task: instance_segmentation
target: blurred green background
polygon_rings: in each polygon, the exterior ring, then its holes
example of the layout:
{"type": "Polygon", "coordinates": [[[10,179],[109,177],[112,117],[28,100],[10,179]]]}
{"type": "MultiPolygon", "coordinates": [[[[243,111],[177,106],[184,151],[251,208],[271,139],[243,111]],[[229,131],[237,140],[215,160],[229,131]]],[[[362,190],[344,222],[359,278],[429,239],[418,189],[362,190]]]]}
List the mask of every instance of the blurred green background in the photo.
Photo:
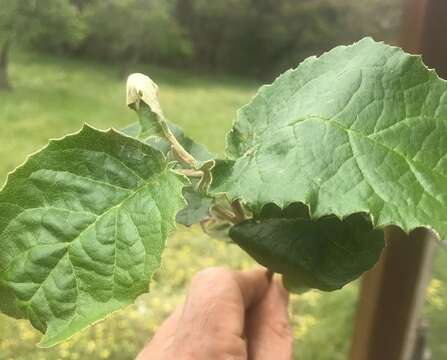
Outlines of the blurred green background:
{"type": "MultiPolygon", "coordinates": [[[[225,1],[177,0],[0,0],[0,90],[0,173],[0,184],[4,182],[7,173],[25,160],[27,155],[45,145],[49,138],[56,138],[80,128],[85,121],[101,128],[124,126],[135,119],[125,105],[125,77],[132,72],[145,72],[160,85],[162,104],[167,117],[181,126],[187,134],[217,153],[223,153],[225,132],[230,128],[236,110],[249,100],[261,83],[271,80],[284,70],[295,66],[307,56],[320,53],[338,44],[352,42],[366,35],[396,43],[400,16],[401,1],[375,0],[364,2],[349,0],[231,0],[225,1]]],[[[25,321],[17,321],[0,315],[0,359],[132,359],[151,336],[161,322],[183,298],[189,280],[196,271],[208,266],[223,265],[240,268],[253,266],[253,262],[236,247],[209,238],[197,228],[187,229],[179,226],[179,231],[171,238],[163,258],[163,267],[156,277],[150,294],[141,296],[135,304],[52,349],[39,349],[35,346],[41,336],[25,321]]],[[[291,298],[291,316],[295,341],[295,357],[302,360],[321,359],[345,359],[349,349],[358,285],[354,283],[334,293],[311,292],[291,298]]],[[[429,341],[434,359],[447,359],[447,343],[443,340],[447,326],[447,253],[439,248],[436,256],[433,277],[428,288],[424,313],[429,325],[429,341]]]]}

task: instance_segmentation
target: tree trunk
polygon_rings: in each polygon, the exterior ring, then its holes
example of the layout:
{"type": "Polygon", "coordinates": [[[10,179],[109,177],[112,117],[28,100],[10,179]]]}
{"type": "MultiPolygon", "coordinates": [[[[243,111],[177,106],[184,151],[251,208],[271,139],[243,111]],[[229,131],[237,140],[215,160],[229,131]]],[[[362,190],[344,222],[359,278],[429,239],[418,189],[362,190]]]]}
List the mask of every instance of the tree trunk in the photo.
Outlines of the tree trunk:
{"type": "Polygon", "coordinates": [[[8,90],[12,89],[9,81],[8,70],[9,51],[10,47],[10,41],[8,38],[2,45],[0,49],[0,91],[8,90]]]}

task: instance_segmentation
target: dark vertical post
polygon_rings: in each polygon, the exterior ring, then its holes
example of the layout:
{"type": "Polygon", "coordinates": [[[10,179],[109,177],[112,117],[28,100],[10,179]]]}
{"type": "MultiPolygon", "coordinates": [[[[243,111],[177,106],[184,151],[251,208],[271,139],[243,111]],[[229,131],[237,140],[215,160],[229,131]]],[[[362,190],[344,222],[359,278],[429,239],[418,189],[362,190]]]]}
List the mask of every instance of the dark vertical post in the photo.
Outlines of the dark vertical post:
{"type": "Polygon", "coordinates": [[[447,44],[446,40],[447,30],[447,1],[443,0],[430,0],[427,5],[426,9],[424,26],[422,30],[422,43],[421,45],[424,62],[429,66],[435,68],[440,76],[447,79],[447,44]]]}
{"type": "Polygon", "coordinates": [[[419,317],[419,311],[423,302],[425,286],[430,274],[429,270],[435,242],[432,235],[428,230],[420,229],[413,232],[408,236],[399,229],[394,227],[388,227],[386,231],[386,240],[387,246],[380,262],[370,271],[363,278],[350,357],[351,360],[407,360],[411,358],[419,317]]]}
{"type": "MultiPolygon", "coordinates": [[[[419,315],[423,302],[426,284],[430,277],[432,258],[436,240],[431,232],[420,228],[407,236],[398,228],[391,227],[386,230],[386,248],[379,263],[363,277],[350,356],[350,360],[410,360],[414,351],[419,315]]],[[[445,38],[447,31],[447,0],[406,0],[403,13],[401,45],[407,51],[423,55],[424,62],[429,66],[435,68],[441,76],[447,77],[447,49],[445,38]]]]}

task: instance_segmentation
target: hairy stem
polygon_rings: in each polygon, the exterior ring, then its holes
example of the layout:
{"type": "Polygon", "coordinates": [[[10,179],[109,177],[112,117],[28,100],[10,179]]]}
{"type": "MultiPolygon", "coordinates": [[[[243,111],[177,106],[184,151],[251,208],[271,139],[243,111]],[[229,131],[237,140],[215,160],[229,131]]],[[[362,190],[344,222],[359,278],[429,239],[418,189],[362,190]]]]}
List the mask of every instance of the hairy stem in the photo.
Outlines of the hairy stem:
{"type": "Polygon", "coordinates": [[[176,173],[177,172],[188,177],[190,177],[201,178],[203,175],[203,171],[191,169],[176,169],[176,173]]]}
{"type": "Polygon", "coordinates": [[[237,222],[237,218],[234,213],[216,204],[212,207],[212,211],[220,218],[229,221],[234,224],[238,223],[237,222]]]}
{"type": "Polygon", "coordinates": [[[246,218],[245,213],[241,204],[239,200],[237,199],[230,203],[230,205],[233,210],[236,217],[237,223],[244,221],[246,218]]]}
{"type": "Polygon", "coordinates": [[[190,166],[194,169],[197,169],[197,162],[195,158],[187,151],[184,148],[178,141],[174,135],[169,128],[165,119],[159,119],[159,122],[166,140],[171,144],[171,148],[176,157],[184,163],[190,166]]]}

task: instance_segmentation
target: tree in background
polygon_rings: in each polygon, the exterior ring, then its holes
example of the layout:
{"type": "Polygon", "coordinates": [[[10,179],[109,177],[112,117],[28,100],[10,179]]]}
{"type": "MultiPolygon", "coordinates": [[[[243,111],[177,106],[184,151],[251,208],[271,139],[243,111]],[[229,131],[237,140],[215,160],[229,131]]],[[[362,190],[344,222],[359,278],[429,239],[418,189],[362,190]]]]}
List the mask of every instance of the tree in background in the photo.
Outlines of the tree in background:
{"type": "Polygon", "coordinates": [[[66,46],[70,46],[82,40],[84,32],[84,27],[80,18],[77,8],[68,0],[0,0],[0,90],[5,90],[10,88],[11,86],[8,74],[8,61],[11,48],[15,42],[20,42],[22,45],[26,43],[42,49],[59,50],[66,46]]]}
{"type": "Polygon", "coordinates": [[[82,8],[83,16],[88,33],[81,51],[99,58],[115,61],[119,61],[124,64],[143,62],[161,63],[171,65],[180,63],[191,55],[191,45],[185,33],[176,21],[172,10],[176,1],[170,0],[76,0],[77,4],[82,8]]]}
{"type": "Polygon", "coordinates": [[[7,70],[9,48],[12,42],[28,43],[41,49],[80,55],[118,63],[124,68],[135,63],[156,63],[168,66],[194,67],[201,70],[236,73],[270,79],[273,75],[295,66],[307,56],[320,53],[341,43],[350,43],[364,36],[371,35],[377,39],[392,42],[399,24],[400,1],[374,0],[363,2],[352,0],[230,0],[220,1],[196,0],[0,0],[0,88],[7,88],[9,84],[7,70]]]}
{"type": "Polygon", "coordinates": [[[296,65],[299,61],[312,54],[317,54],[338,44],[351,42],[367,35],[373,35],[377,38],[390,40],[390,34],[394,34],[398,25],[400,4],[396,1],[380,0],[371,0],[366,3],[350,0],[230,0],[226,1],[188,0],[177,0],[176,15],[182,25],[187,29],[195,54],[194,61],[197,66],[214,70],[220,70],[266,77],[296,65]]]}

